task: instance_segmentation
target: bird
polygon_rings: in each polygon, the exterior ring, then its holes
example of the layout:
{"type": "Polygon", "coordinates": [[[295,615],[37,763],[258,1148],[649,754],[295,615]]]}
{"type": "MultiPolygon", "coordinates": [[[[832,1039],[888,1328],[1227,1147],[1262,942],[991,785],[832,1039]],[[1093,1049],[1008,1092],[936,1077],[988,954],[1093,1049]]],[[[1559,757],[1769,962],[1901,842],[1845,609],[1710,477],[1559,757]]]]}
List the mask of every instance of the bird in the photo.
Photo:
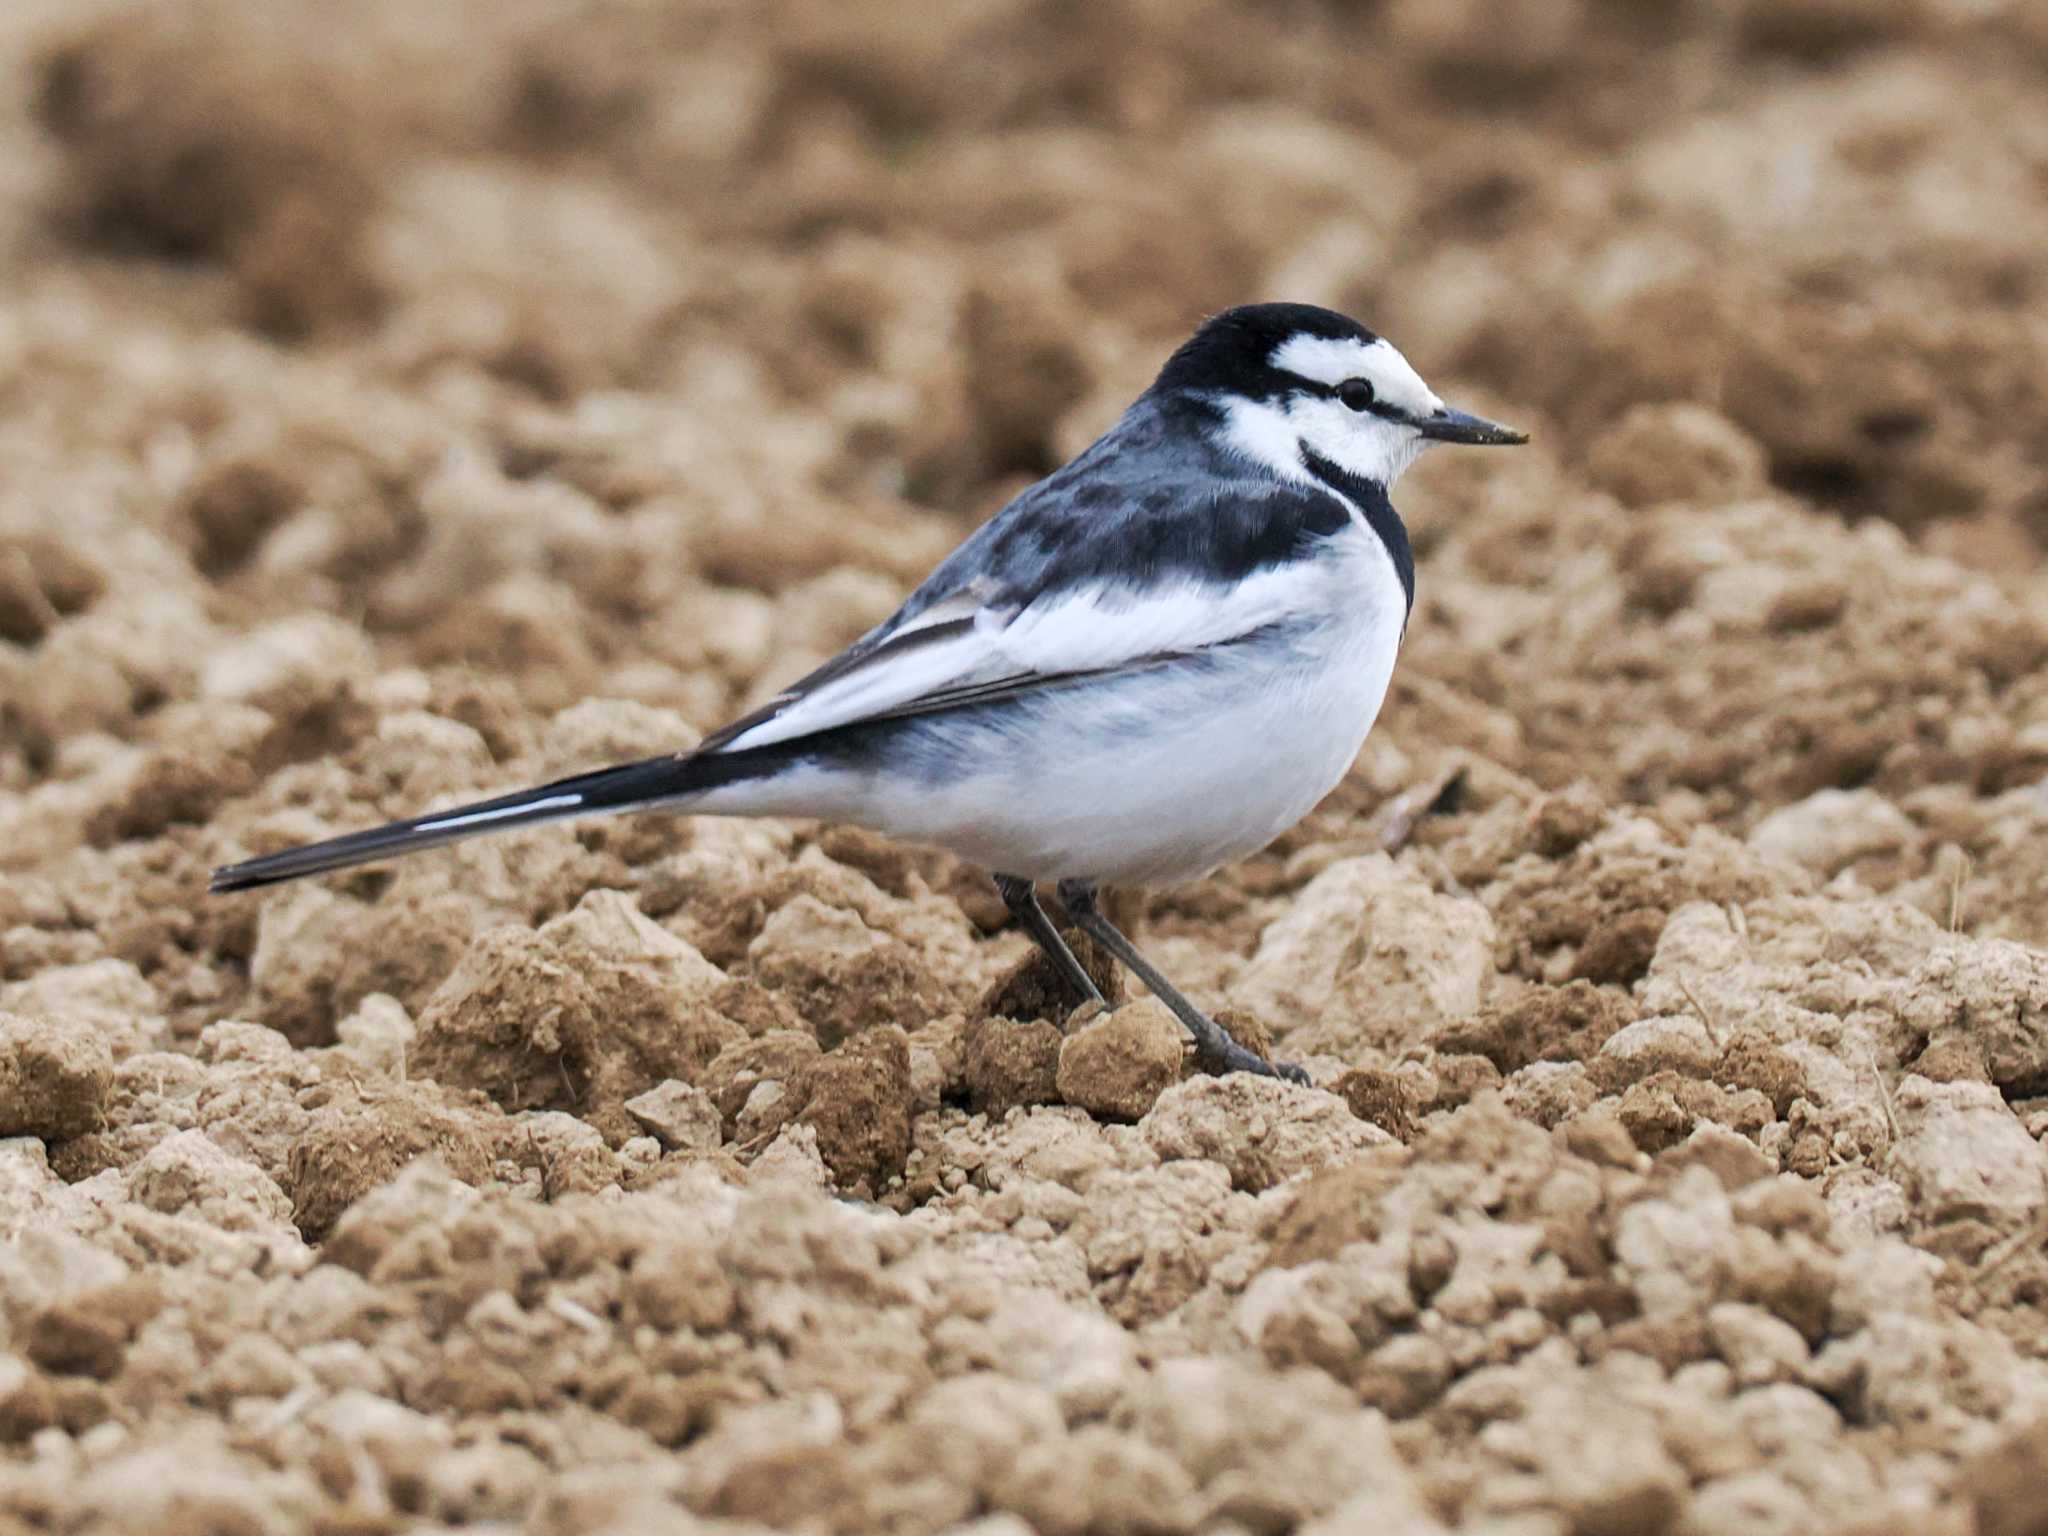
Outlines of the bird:
{"type": "Polygon", "coordinates": [[[1124,964],[1187,1028],[1200,1069],[1309,1079],[1248,1049],[1158,972],[1104,912],[1103,889],[1183,885],[1259,850],[1305,816],[1347,773],[1384,703],[1415,599],[1415,557],[1389,491],[1423,452],[1436,444],[1513,445],[1527,434],[1446,405],[1391,343],[1339,312],[1303,303],[1253,303],[1206,318],[1108,431],[1069,462],[1017,494],[944,559],[891,616],[822,665],[692,747],[231,864],[213,873],[213,892],[245,891],[537,823],[644,810],[823,819],[946,850],[989,874],[1006,907],[1082,1004],[1104,998],[1039,901],[1038,886],[1051,884],[1073,925],[1124,964]]]}

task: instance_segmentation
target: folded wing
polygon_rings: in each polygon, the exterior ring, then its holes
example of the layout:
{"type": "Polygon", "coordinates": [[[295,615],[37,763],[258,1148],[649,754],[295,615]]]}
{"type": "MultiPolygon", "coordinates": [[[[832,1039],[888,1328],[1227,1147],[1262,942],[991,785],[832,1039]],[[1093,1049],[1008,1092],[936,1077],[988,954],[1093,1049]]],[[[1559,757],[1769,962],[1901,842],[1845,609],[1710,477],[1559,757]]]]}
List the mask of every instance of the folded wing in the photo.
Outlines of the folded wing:
{"type": "Polygon", "coordinates": [[[1240,639],[1299,611],[1305,582],[1319,579],[1299,564],[1288,563],[1225,585],[1174,572],[1143,586],[1097,579],[1078,586],[1050,583],[1027,602],[1009,600],[990,584],[972,585],[874,633],[755,711],[703,742],[699,754],[743,751],[795,740],[861,722],[952,708],[1142,667],[1240,639]]]}

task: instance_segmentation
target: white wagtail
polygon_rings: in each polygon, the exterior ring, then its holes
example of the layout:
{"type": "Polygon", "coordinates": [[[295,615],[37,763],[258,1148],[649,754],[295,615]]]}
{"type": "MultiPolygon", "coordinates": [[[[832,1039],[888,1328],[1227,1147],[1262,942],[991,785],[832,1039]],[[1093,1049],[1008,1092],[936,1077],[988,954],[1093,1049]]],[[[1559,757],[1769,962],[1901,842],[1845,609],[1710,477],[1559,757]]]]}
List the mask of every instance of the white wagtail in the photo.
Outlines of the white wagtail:
{"type": "Polygon", "coordinates": [[[1414,572],[1409,540],[1388,491],[1431,443],[1516,444],[1525,435],[1444,405],[1394,347],[1341,314],[1296,303],[1230,309],[1203,324],[1109,432],[1067,465],[1018,495],[936,569],[893,616],[812,673],[688,751],[585,773],[516,793],[253,859],[216,871],[213,890],[234,891],[360,864],[516,826],[655,807],[698,813],[821,817],[944,848],[992,873],[1002,898],[1082,1000],[1102,997],[1037,901],[1035,883],[1050,880],[1075,924],[1127,965],[1191,1030],[1204,1069],[1275,1072],[1173,988],[1102,913],[1099,887],[1184,883],[1261,848],[1308,813],[1348,770],[1382,704],[1413,602],[1414,572]]]}

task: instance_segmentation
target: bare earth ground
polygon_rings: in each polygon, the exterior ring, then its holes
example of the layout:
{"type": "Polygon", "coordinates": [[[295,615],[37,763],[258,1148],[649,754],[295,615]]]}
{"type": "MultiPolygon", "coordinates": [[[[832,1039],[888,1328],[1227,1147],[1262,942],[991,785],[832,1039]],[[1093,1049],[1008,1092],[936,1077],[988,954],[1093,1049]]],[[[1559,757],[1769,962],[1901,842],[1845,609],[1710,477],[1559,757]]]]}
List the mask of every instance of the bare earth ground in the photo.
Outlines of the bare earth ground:
{"type": "Polygon", "coordinates": [[[0,32],[0,1137],[0,1531],[678,1530],[1508,1533],[2048,1531],[2048,579],[2048,12],[2024,0],[1089,5],[245,0],[146,7],[14,0],[0,32]],[[530,834],[250,898],[203,896],[213,863],[694,738],[878,620],[975,519],[1092,436],[1204,310],[1274,296],[1338,303],[1394,336],[1450,397],[1537,430],[1528,450],[1432,460],[1405,487],[1423,592],[1385,718],[1346,786],[1267,856],[1128,910],[1169,971],[1313,1068],[1319,1087],[1180,1078],[1175,1036],[1148,1002],[1061,1042],[1046,979],[971,871],[828,827],[656,819],[530,834]]]}

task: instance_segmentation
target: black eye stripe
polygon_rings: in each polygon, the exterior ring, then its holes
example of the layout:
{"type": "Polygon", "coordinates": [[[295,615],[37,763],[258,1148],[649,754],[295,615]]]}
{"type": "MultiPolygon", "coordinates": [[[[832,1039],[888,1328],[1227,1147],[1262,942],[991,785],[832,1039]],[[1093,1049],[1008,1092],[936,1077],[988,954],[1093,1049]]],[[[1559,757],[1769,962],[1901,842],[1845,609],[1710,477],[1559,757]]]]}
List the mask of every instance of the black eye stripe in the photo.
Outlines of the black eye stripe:
{"type": "Polygon", "coordinates": [[[1362,407],[1351,406],[1346,401],[1347,408],[1397,421],[1408,419],[1404,412],[1383,398],[1378,397],[1376,389],[1369,380],[1353,378],[1329,384],[1303,379],[1298,381],[1298,387],[1302,392],[1326,399],[1341,400],[1341,392],[1347,384],[1359,383],[1374,391],[1374,398],[1362,407]]]}

